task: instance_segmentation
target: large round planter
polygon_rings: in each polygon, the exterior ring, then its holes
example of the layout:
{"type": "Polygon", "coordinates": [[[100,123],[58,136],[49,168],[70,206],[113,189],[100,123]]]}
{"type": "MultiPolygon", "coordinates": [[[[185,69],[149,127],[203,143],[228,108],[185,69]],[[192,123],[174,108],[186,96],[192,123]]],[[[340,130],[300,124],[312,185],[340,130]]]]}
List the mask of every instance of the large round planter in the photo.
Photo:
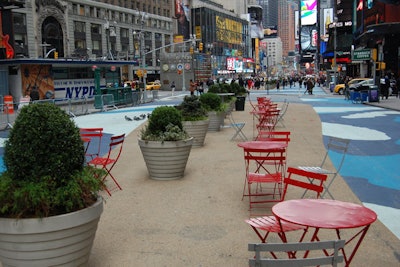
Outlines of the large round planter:
{"type": "Polygon", "coordinates": [[[215,132],[220,131],[222,125],[224,124],[225,112],[221,112],[211,111],[209,112],[208,113],[208,117],[210,121],[208,128],[208,131],[211,132],[215,132]]]}
{"type": "Polygon", "coordinates": [[[188,136],[194,137],[193,143],[192,147],[202,147],[204,144],[205,139],[210,121],[207,119],[208,120],[194,121],[182,121],[183,127],[185,131],[190,135],[188,136]]]}
{"type": "Polygon", "coordinates": [[[190,137],[189,139],[180,141],[147,141],[138,139],[138,143],[148,170],[150,178],[157,180],[171,180],[183,178],[186,166],[192,146],[194,138],[190,137]]]}
{"type": "Polygon", "coordinates": [[[99,219],[103,209],[103,199],[99,198],[95,204],[90,207],[71,213],[61,215],[42,218],[14,219],[4,218],[0,218],[0,260],[3,266],[62,266],[83,266],[87,265],[95,236],[99,219]]]}

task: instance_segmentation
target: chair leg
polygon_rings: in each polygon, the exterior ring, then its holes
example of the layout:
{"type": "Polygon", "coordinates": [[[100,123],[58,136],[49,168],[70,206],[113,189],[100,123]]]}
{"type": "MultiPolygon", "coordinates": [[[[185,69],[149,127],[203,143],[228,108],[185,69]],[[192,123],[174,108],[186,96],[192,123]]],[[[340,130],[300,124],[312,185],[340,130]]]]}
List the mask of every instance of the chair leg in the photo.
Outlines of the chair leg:
{"type": "MultiPolygon", "coordinates": [[[[108,174],[112,179],[119,189],[122,190],[122,188],[119,184],[115,178],[111,173],[111,169],[112,167],[109,169],[105,168],[108,174]]],[[[107,176],[107,174],[104,178],[104,181],[105,179],[107,176]]]]}
{"type": "Polygon", "coordinates": [[[329,189],[331,185],[334,181],[337,175],[337,172],[331,179],[329,183],[325,186],[324,184],[324,189],[325,189],[323,193],[321,194],[321,198],[324,198],[325,194],[328,194],[331,198],[332,199],[334,200],[335,199],[329,190],[329,189]]]}

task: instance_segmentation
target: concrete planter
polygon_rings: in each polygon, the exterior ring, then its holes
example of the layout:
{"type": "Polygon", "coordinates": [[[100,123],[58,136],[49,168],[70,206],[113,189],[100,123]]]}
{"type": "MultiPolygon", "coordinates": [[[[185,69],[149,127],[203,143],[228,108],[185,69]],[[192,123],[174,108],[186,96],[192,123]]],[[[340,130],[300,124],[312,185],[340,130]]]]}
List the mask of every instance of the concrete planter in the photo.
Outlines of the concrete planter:
{"type": "Polygon", "coordinates": [[[209,112],[208,113],[208,117],[210,121],[208,128],[208,131],[211,132],[215,132],[220,131],[222,125],[224,124],[225,112],[219,111],[221,112],[211,111],[209,112]]]}
{"type": "Polygon", "coordinates": [[[189,139],[180,141],[147,141],[138,139],[138,143],[148,170],[150,178],[157,180],[170,180],[179,179],[183,177],[192,146],[194,138],[190,137],[189,139]]]}
{"type": "Polygon", "coordinates": [[[196,121],[182,121],[183,127],[185,131],[190,135],[188,136],[194,137],[193,143],[192,147],[202,147],[204,144],[205,139],[210,121],[207,119],[208,120],[196,121]]]}
{"type": "Polygon", "coordinates": [[[103,199],[100,197],[94,205],[85,209],[70,213],[56,216],[41,218],[16,219],[0,218],[0,260],[3,266],[72,266],[83,266],[87,265],[95,236],[99,219],[103,209],[103,199]]]}

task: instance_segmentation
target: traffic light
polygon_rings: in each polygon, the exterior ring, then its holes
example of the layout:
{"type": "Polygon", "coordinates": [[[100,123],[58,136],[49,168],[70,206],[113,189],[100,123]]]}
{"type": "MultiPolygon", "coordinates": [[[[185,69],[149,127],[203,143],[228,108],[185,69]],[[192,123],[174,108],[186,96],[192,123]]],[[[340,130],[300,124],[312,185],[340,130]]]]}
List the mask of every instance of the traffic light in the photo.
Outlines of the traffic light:
{"type": "Polygon", "coordinates": [[[54,59],[58,59],[58,52],[56,50],[54,53],[54,59]]]}
{"type": "Polygon", "coordinates": [[[374,48],[372,49],[371,50],[371,58],[375,63],[377,60],[377,50],[378,49],[374,48]]]}
{"type": "Polygon", "coordinates": [[[376,62],[376,70],[385,70],[386,68],[386,63],[384,62],[376,62]]]}
{"type": "Polygon", "coordinates": [[[190,50],[190,54],[193,54],[194,53],[194,49],[191,45],[190,50]]]}
{"type": "Polygon", "coordinates": [[[201,41],[199,44],[199,51],[202,52],[203,50],[203,44],[201,41]]]}

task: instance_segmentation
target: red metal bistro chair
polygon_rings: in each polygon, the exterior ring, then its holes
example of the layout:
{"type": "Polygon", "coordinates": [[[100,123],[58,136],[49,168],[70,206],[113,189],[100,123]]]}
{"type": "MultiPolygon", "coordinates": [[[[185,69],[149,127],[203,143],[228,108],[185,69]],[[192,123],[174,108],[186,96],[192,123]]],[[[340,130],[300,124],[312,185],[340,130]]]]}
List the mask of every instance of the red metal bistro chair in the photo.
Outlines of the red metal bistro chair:
{"type": "Polygon", "coordinates": [[[110,189],[106,184],[104,189],[111,197],[111,191],[116,189],[123,190],[119,184],[116,179],[112,174],[111,171],[117,162],[121,154],[125,137],[125,134],[116,136],[112,136],[109,146],[109,150],[107,154],[103,157],[96,157],[87,163],[90,165],[104,169],[106,173],[103,177],[99,177],[104,183],[109,175],[115,183],[116,187],[110,189]]]}
{"type": "Polygon", "coordinates": [[[85,151],[85,156],[90,158],[91,159],[95,158],[93,157],[98,157],[100,154],[101,143],[103,135],[103,128],[80,128],[80,134],[81,138],[85,143],[86,144],[85,151]],[[91,150],[90,148],[89,150],[89,146],[96,147],[91,150]]]}
{"type": "Polygon", "coordinates": [[[260,130],[258,133],[258,136],[256,137],[256,141],[271,141],[284,142],[287,144],[289,144],[290,140],[290,136],[291,132],[289,131],[264,131],[260,130]]]}
{"type": "MultiPolygon", "coordinates": [[[[287,242],[285,237],[284,232],[303,230],[304,231],[300,238],[300,242],[302,242],[304,238],[307,231],[307,227],[283,221],[279,222],[275,216],[264,216],[262,217],[258,217],[247,219],[246,221],[253,229],[257,235],[260,239],[262,243],[265,243],[269,233],[276,233],[280,238],[283,242],[287,242]]],[[[327,174],[314,173],[309,171],[305,171],[297,168],[289,167],[287,170],[288,176],[284,180],[284,188],[282,197],[281,202],[285,199],[287,191],[289,185],[296,187],[313,191],[316,193],[316,197],[319,198],[324,189],[323,183],[327,180],[327,174]],[[308,180],[311,176],[314,181],[314,184],[308,180]]],[[[302,189],[300,193],[303,193],[302,189]]]]}
{"type": "Polygon", "coordinates": [[[250,210],[254,207],[261,206],[259,204],[280,201],[283,189],[283,180],[285,169],[286,155],[285,153],[286,147],[285,143],[281,148],[263,149],[244,149],[244,155],[246,171],[246,177],[244,185],[242,200],[245,196],[249,197],[250,210]]]}

